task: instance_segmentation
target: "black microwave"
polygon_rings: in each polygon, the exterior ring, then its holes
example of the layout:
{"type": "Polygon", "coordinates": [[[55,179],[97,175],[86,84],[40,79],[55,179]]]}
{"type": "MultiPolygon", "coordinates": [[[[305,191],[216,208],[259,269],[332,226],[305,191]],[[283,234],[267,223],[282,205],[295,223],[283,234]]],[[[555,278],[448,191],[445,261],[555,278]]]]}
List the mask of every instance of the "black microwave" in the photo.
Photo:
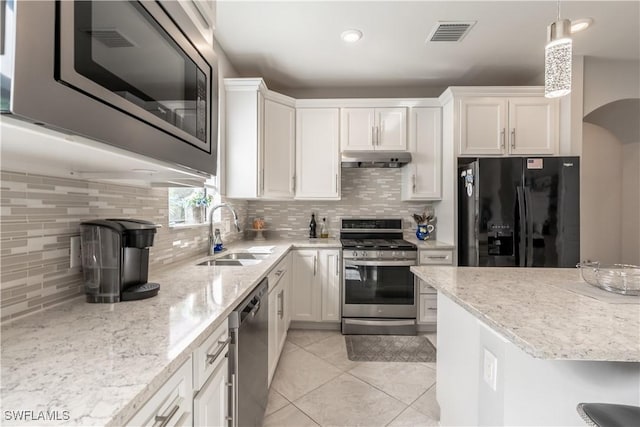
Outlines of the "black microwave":
{"type": "Polygon", "coordinates": [[[202,51],[174,21],[159,1],[23,1],[3,0],[1,53],[2,61],[2,112],[36,123],[95,139],[130,151],[211,174],[216,174],[217,128],[218,105],[216,60],[212,45],[209,51],[202,51]]]}

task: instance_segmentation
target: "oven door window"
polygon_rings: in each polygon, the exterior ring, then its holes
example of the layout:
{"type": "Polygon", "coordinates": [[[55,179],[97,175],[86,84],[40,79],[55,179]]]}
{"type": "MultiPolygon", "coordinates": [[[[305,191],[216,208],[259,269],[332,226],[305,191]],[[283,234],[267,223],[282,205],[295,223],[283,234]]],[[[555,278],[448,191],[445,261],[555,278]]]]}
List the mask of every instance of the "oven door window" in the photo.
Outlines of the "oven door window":
{"type": "Polygon", "coordinates": [[[184,36],[156,4],[155,16],[139,1],[77,1],[73,2],[61,2],[60,79],[98,99],[172,134],[200,148],[208,149],[208,126],[207,121],[211,68],[184,36]],[[71,23],[72,32],[64,26],[71,23]]]}
{"type": "Polygon", "coordinates": [[[345,290],[345,304],[404,305],[414,305],[414,278],[408,266],[377,266],[345,265],[345,274],[344,278],[345,290]]]}

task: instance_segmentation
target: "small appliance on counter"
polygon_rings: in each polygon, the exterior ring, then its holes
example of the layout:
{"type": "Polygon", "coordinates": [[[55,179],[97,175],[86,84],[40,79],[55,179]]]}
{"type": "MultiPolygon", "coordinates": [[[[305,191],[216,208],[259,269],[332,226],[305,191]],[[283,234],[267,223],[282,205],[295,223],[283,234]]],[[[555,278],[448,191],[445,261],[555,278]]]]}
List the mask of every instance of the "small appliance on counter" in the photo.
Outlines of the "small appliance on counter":
{"type": "Polygon", "coordinates": [[[134,219],[99,219],[81,223],[81,246],[83,275],[87,302],[96,303],[110,303],[150,298],[157,295],[160,287],[159,283],[148,283],[149,247],[153,246],[153,241],[158,225],[147,221],[134,219]]]}

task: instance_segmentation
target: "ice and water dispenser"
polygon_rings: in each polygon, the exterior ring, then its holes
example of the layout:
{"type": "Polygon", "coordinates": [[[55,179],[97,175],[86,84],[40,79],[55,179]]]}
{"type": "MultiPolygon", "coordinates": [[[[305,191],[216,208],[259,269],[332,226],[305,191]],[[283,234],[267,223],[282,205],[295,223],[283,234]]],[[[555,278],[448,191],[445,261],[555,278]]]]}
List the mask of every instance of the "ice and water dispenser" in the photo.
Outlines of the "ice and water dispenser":
{"type": "Polygon", "coordinates": [[[81,231],[82,265],[87,302],[98,303],[109,303],[150,298],[158,293],[160,285],[156,283],[148,283],[149,248],[153,245],[154,236],[158,226],[151,222],[133,219],[106,219],[82,222],[80,227],[81,231]]]}

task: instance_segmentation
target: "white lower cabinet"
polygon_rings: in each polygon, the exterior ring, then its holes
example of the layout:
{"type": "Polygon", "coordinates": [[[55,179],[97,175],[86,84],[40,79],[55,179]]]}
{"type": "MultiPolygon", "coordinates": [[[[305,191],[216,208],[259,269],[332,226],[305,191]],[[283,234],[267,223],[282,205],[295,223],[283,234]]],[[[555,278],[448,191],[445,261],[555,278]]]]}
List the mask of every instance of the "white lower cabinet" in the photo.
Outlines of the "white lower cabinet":
{"type": "Polygon", "coordinates": [[[230,416],[229,393],[232,382],[229,378],[229,365],[228,352],[230,340],[228,329],[228,320],[225,320],[194,352],[193,358],[194,362],[194,388],[196,392],[193,401],[193,426],[207,426],[226,427],[230,416]]]}
{"type": "Polygon", "coordinates": [[[193,426],[205,426],[226,427],[228,424],[228,415],[229,407],[228,403],[229,389],[229,378],[228,359],[224,358],[217,365],[213,374],[206,382],[202,388],[196,395],[193,401],[193,410],[194,414],[193,421],[193,426]]]}
{"type": "Polygon", "coordinates": [[[293,273],[291,286],[292,302],[292,320],[297,321],[328,322],[338,322],[340,318],[340,280],[341,276],[340,259],[340,249],[325,249],[317,250],[306,249],[292,251],[292,269],[293,273]]]}
{"type": "Polygon", "coordinates": [[[268,336],[268,383],[270,384],[279,360],[280,355],[286,339],[288,327],[289,309],[288,301],[290,292],[291,270],[291,255],[287,255],[268,275],[269,287],[268,299],[269,303],[268,336]]]}
{"type": "MultiPolygon", "coordinates": [[[[418,288],[418,324],[429,327],[435,326],[437,322],[437,291],[422,280],[415,278],[416,284],[418,288]]],[[[447,249],[421,249],[419,252],[419,265],[453,265],[453,250],[447,249]]]]}
{"type": "Polygon", "coordinates": [[[138,412],[127,424],[129,426],[191,426],[193,423],[192,405],[193,387],[192,358],[190,357],[141,408],[138,412]]]}

